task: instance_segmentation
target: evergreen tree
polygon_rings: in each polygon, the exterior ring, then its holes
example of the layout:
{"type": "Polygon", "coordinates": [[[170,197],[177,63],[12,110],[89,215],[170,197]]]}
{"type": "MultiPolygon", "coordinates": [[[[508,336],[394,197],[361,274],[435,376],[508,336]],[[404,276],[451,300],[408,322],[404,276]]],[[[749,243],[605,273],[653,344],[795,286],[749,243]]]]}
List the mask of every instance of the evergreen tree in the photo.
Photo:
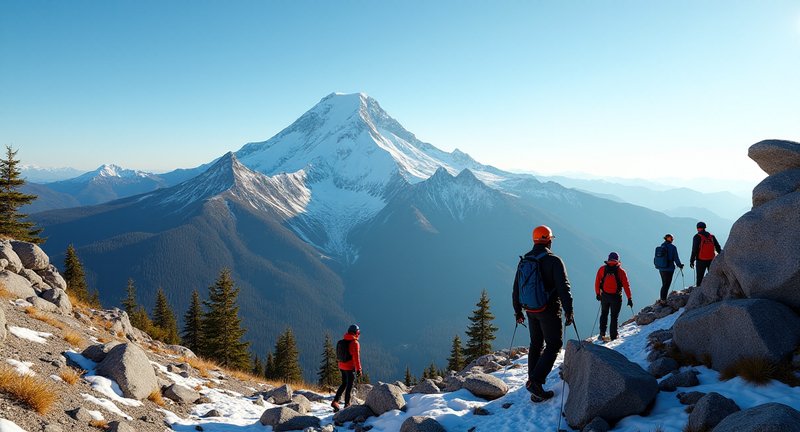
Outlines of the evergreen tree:
{"type": "Polygon", "coordinates": [[[276,344],[274,361],[275,375],[275,379],[289,383],[297,383],[302,382],[302,371],[299,364],[299,353],[296,346],[296,342],[291,328],[287,327],[286,331],[279,337],[276,344]]]}
{"type": "Polygon", "coordinates": [[[129,315],[129,319],[132,326],[149,334],[152,334],[152,323],[147,313],[143,307],[138,304],[136,297],[136,292],[133,279],[129,278],[126,290],[126,298],[122,300],[122,305],[125,311],[129,315]]]}
{"type": "Polygon", "coordinates": [[[138,305],[136,299],[136,292],[134,282],[132,278],[129,278],[126,289],[126,297],[121,304],[125,312],[130,316],[138,309],[138,305]]]}
{"type": "Polygon", "coordinates": [[[417,379],[412,375],[409,367],[407,366],[405,373],[404,382],[405,385],[410,388],[416,385],[417,383],[417,379]]]}
{"type": "Polygon", "coordinates": [[[93,304],[94,296],[90,295],[87,284],[83,267],[72,244],[70,244],[66,251],[64,265],[65,270],[63,275],[68,287],[68,292],[75,298],[80,301],[99,308],[99,304],[93,304]]]}
{"type": "Polygon", "coordinates": [[[156,302],[153,314],[153,324],[155,328],[156,338],[168,344],[177,344],[181,341],[178,335],[177,321],[173,311],[162,288],[159,287],[156,298],[156,302]]]}
{"type": "Polygon", "coordinates": [[[272,352],[267,354],[267,359],[265,365],[265,371],[264,375],[267,380],[276,380],[276,373],[274,357],[272,352]]]}
{"type": "Polygon", "coordinates": [[[329,334],[326,334],[323,348],[322,359],[318,373],[319,383],[320,386],[334,386],[338,384],[339,377],[338,362],[336,356],[336,352],[332,344],[331,338],[329,334]]]}
{"type": "Polygon", "coordinates": [[[460,372],[465,366],[463,354],[463,349],[461,345],[461,341],[460,336],[456,335],[453,340],[450,355],[448,359],[448,364],[447,369],[451,371],[460,372]]]}
{"type": "Polygon", "coordinates": [[[17,152],[13,150],[11,146],[6,146],[6,157],[0,160],[0,235],[24,241],[35,243],[42,243],[43,239],[38,236],[42,230],[34,227],[35,223],[24,221],[27,215],[18,212],[19,208],[34,201],[37,196],[24,194],[18,190],[26,181],[20,177],[21,173],[18,167],[19,161],[15,159],[17,152]]]}
{"type": "Polygon", "coordinates": [[[499,329],[491,324],[495,317],[491,312],[489,304],[489,299],[487,291],[483,290],[478,303],[476,304],[477,308],[469,319],[472,323],[468,328],[466,332],[469,338],[464,353],[466,356],[466,362],[470,362],[481,356],[492,352],[492,341],[496,338],[495,332],[499,329]]]}
{"type": "Polygon", "coordinates": [[[201,353],[203,334],[202,321],[203,313],[199,296],[197,290],[193,290],[190,304],[184,316],[184,324],[183,331],[181,335],[181,339],[184,346],[196,353],[201,353]]]}
{"type": "Polygon", "coordinates": [[[257,377],[263,377],[265,373],[264,367],[258,355],[254,356],[253,362],[252,375],[256,376],[257,377]]]}
{"type": "Polygon", "coordinates": [[[246,331],[241,326],[241,320],[238,314],[239,308],[236,303],[239,289],[235,287],[229,269],[223,269],[214,285],[209,288],[209,300],[202,303],[208,308],[202,319],[203,341],[201,352],[207,357],[225,367],[246,370],[250,369],[250,357],[248,351],[249,343],[240,341],[246,331]]]}

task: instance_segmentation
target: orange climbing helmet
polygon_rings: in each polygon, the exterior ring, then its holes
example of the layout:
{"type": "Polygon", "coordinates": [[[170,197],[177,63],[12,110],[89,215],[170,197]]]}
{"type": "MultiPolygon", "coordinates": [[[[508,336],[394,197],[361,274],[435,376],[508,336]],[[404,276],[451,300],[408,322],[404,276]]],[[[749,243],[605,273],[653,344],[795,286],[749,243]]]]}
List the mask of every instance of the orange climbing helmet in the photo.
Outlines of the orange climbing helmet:
{"type": "Polygon", "coordinates": [[[551,229],[548,226],[542,225],[535,228],[532,233],[532,237],[534,244],[545,244],[551,241],[555,237],[551,229]]]}

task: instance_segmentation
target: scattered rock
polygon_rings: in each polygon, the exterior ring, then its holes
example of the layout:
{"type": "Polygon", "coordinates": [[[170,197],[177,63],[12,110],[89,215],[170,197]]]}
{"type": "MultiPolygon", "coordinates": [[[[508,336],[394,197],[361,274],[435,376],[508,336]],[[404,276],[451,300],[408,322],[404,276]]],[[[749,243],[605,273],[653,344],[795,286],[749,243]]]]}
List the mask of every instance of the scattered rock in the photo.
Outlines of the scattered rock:
{"type": "Polygon", "coordinates": [[[466,378],[459,375],[453,375],[445,378],[445,385],[444,392],[452,392],[460,390],[462,388],[466,378]]]}
{"type": "Polygon", "coordinates": [[[494,361],[489,361],[483,368],[486,373],[490,373],[498,371],[503,369],[502,365],[494,361]]]}
{"type": "Polygon", "coordinates": [[[327,398],[326,396],[312,391],[304,390],[299,390],[294,392],[295,395],[303,395],[308,400],[312,402],[322,402],[327,398]]]}
{"type": "Polygon", "coordinates": [[[714,428],[714,432],[800,432],[800,412],[786,405],[778,403],[768,403],[745,410],[734,413],[730,415],[723,420],[714,428]]]}
{"type": "Polygon", "coordinates": [[[636,316],[636,324],[642,326],[647,325],[655,321],[655,320],[663,318],[677,311],[668,305],[664,305],[654,304],[656,305],[645,306],[636,316]]]}
{"type": "Polygon", "coordinates": [[[676,311],[681,308],[685,307],[690,297],[690,290],[686,290],[676,291],[670,292],[667,298],[666,302],[669,307],[676,311]]]}
{"type": "MultiPolygon", "coordinates": [[[[165,349],[173,352],[182,357],[189,359],[196,358],[196,354],[188,348],[180,345],[166,345],[165,349]]],[[[184,363],[184,365],[189,366],[188,364],[184,363]]],[[[183,370],[188,370],[187,368],[183,370]]]]}
{"type": "Polygon", "coordinates": [[[164,396],[176,402],[184,404],[193,403],[201,397],[199,393],[192,389],[180,384],[172,384],[163,391],[164,396]]]}
{"type": "Polygon", "coordinates": [[[0,285],[4,286],[5,290],[16,297],[25,299],[37,295],[30,282],[25,278],[17,274],[7,270],[0,271],[0,285]]]}
{"type": "Polygon", "coordinates": [[[214,409],[212,409],[204,414],[202,417],[204,418],[215,417],[220,417],[222,416],[220,412],[218,410],[214,409]]]}
{"type": "Polygon", "coordinates": [[[274,428],[280,424],[284,423],[291,419],[301,415],[288,407],[277,407],[265,410],[260,419],[260,424],[267,426],[271,426],[274,428]]]}
{"type": "Polygon", "coordinates": [[[136,429],[131,426],[127,423],[118,421],[113,421],[108,424],[108,429],[105,431],[112,432],[137,432],[136,429]]]}
{"type": "Polygon", "coordinates": [[[92,415],[88,411],[88,409],[81,407],[75,409],[67,411],[66,412],[68,415],[79,422],[88,423],[94,419],[92,415]]]}
{"type": "Polygon", "coordinates": [[[196,404],[200,405],[201,404],[207,404],[212,403],[211,399],[206,396],[202,396],[196,400],[195,403],[196,404]]]}
{"type": "Polygon", "coordinates": [[[293,392],[292,388],[288,383],[282,386],[272,390],[265,396],[273,398],[274,404],[278,405],[282,405],[288,403],[292,401],[293,392]]]}
{"type": "Polygon", "coordinates": [[[43,431],[44,432],[63,432],[63,430],[60,426],[53,424],[48,424],[44,426],[43,431]]]}
{"type": "Polygon", "coordinates": [[[581,432],[608,432],[610,429],[610,425],[602,417],[596,417],[582,429],[581,432]]]}
{"type": "Polygon", "coordinates": [[[726,417],[735,412],[740,411],[740,409],[734,401],[715,392],[710,392],[698,400],[689,416],[687,430],[694,431],[698,431],[711,430],[726,417]]]}
{"type": "Polygon", "coordinates": [[[338,424],[342,424],[347,422],[351,422],[359,418],[367,418],[375,415],[371,409],[366,405],[352,405],[346,408],[345,408],[334,414],[333,421],[338,424]]]}
{"type": "Polygon", "coordinates": [[[158,385],[155,374],[144,351],[133,343],[125,343],[113,347],[102,362],[97,367],[98,374],[112,379],[117,382],[125,397],[133,398],[139,400],[146,398],[158,385]]]}
{"type": "Polygon", "coordinates": [[[36,296],[32,296],[25,299],[25,300],[32,304],[35,308],[39,310],[44,312],[55,313],[59,313],[59,308],[54,304],[40,297],[36,296]]]}
{"type": "Polygon", "coordinates": [[[658,383],[654,377],[620,353],[602,346],[571,340],[567,345],[563,370],[564,379],[571,386],[565,407],[567,423],[574,429],[581,429],[597,416],[613,422],[629,415],[642,414],[658,394],[658,383]]]}
{"type": "Polygon", "coordinates": [[[19,258],[23,267],[34,271],[47,269],[50,264],[48,255],[36,244],[25,242],[12,240],[10,243],[13,250],[19,258]]]}
{"type": "Polygon", "coordinates": [[[66,282],[63,278],[58,271],[56,267],[51,264],[46,269],[42,270],[37,270],[36,273],[40,275],[48,285],[54,288],[58,288],[67,291],[67,286],[66,282]]]}
{"type": "Polygon", "coordinates": [[[777,140],[771,139],[761,141],[751,146],[748,150],[748,156],[756,162],[763,171],[770,175],[778,174],[784,171],[800,168],[800,143],[784,140],[777,140]]]}
{"type": "Polygon", "coordinates": [[[64,290],[57,288],[51,288],[53,289],[46,290],[42,292],[42,298],[52,303],[57,306],[58,310],[61,314],[68,315],[72,312],[72,305],[67,294],[64,290]]]}
{"type": "Polygon", "coordinates": [[[693,405],[697,403],[702,397],[706,395],[706,393],[695,391],[690,392],[679,392],[676,396],[681,404],[686,405],[693,405]]]}
{"type": "Polygon", "coordinates": [[[315,429],[320,427],[321,422],[319,418],[313,416],[303,415],[300,415],[293,417],[285,422],[279,424],[272,429],[277,432],[284,431],[289,431],[304,430],[308,428],[312,428],[315,429]]]}
{"type": "Polygon", "coordinates": [[[404,393],[408,393],[409,391],[408,385],[407,387],[404,382],[397,380],[399,381],[396,381],[392,384],[394,385],[401,389],[404,393]]]}
{"type": "Polygon", "coordinates": [[[513,407],[513,403],[509,402],[507,402],[502,405],[502,406],[503,409],[507,409],[511,407],[512,405],[513,407]]]}
{"type": "Polygon", "coordinates": [[[658,385],[659,390],[667,392],[675,391],[679,387],[693,387],[699,385],[699,381],[697,377],[699,372],[693,369],[681,372],[673,372],[673,374],[661,381],[658,385]]]}
{"type": "Polygon", "coordinates": [[[674,324],[674,342],[682,352],[691,354],[700,359],[710,355],[713,370],[721,371],[734,364],[742,358],[764,358],[776,363],[791,354],[800,341],[800,318],[789,308],[775,301],[760,299],[744,299],[740,300],[727,300],[685,312],[674,324]]]}
{"type": "Polygon", "coordinates": [[[400,410],[405,406],[405,402],[403,398],[403,392],[397,387],[391,384],[380,384],[372,389],[367,396],[365,403],[375,414],[379,416],[387,412],[395,409],[400,410]]]}
{"type": "Polygon", "coordinates": [[[413,387],[410,391],[410,393],[430,394],[434,394],[439,393],[439,389],[436,385],[433,380],[429,379],[425,379],[413,387]]]}
{"type": "Polygon", "coordinates": [[[658,359],[651,363],[647,371],[656,378],[660,378],[674,371],[679,369],[679,364],[674,359],[667,357],[663,357],[658,359]]]}
{"type": "Polygon", "coordinates": [[[647,357],[647,361],[651,363],[656,361],[657,360],[666,356],[666,352],[661,350],[654,349],[649,352],[647,357]]]}
{"type": "Polygon", "coordinates": [[[666,330],[662,329],[658,330],[652,332],[647,336],[648,342],[651,345],[658,343],[664,343],[669,340],[673,338],[673,332],[670,330],[666,330]]]}
{"type": "Polygon", "coordinates": [[[421,416],[413,416],[406,419],[401,425],[400,432],[446,432],[445,428],[440,424],[435,419],[421,416]]]}
{"type": "Polygon", "coordinates": [[[500,379],[487,374],[474,374],[466,377],[462,387],[466,389],[476,396],[489,400],[493,400],[504,396],[508,391],[508,386],[500,379]]]}
{"type": "Polygon", "coordinates": [[[120,344],[120,342],[112,341],[104,344],[99,344],[91,345],[84,349],[81,355],[97,363],[99,363],[103,361],[111,349],[120,344]]]}
{"type": "Polygon", "coordinates": [[[24,268],[20,259],[16,253],[15,253],[11,244],[8,240],[2,240],[0,243],[0,259],[5,259],[6,261],[5,265],[2,268],[14,273],[18,273],[24,268]]]}
{"type": "Polygon", "coordinates": [[[34,288],[38,288],[42,290],[51,288],[47,286],[42,277],[32,270],[24,268],[18,273],[27,279],[31,284],[34,288]]]}
{"type": "Polygon", "coordinates": [[[483,407],[475,407],[473,410],[473,414],[479,416],[485,416],[492,415],[490,411],[483,407]]]}
{"type": "Polygon", "coordinates": [[[306,414],[311,411],[311,402],[305,396],[298,394],[294,394],[291,399],[290,403],[286,405],[289,408],[293,409],[301,414],[306,414]]]}

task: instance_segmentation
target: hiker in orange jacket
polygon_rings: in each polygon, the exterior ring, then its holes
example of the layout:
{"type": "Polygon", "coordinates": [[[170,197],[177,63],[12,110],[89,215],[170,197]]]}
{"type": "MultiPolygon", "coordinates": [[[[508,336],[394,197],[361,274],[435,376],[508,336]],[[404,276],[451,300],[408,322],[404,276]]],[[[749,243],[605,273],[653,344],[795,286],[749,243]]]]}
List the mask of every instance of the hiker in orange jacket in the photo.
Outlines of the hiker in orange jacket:
{"type": "Polygon", "coordinates": [[[347,408],[350,404],[352,389],[355,378],[362,376],[362,368],[360,358],[360,345],[358,340],[360,335],[360,328],[354,324],[349,327],[347,332],[339,343],[343,342],[347,343],[347,351],[349,354],[349,359],[343,360],[339,354],[339,348],[337,343],[337,348],[338,366],[342,375],[342,383],[337,391],[333,401],[330,403],[335,413],[340,410],[339,401],[344,392],[344,407],[347,408]]]}
{"type": "Polygon", "coordinates": [[[633,302],[628,279],[626,271],[622,268],[618,253],[611,251],[605,264],[598,269],[595,282],[595,287],[596,299],[601,302],[600,329],[600,334],[598,340],[607,341],[616,339],[618,335],[618,319],[622,303],[622,290],[623,288],[628,298],[627,306],[633,307],[633,302]],[[611,315],[611,324],[609,329],[610,339],[605,336],[609,311],[611,315]]]}

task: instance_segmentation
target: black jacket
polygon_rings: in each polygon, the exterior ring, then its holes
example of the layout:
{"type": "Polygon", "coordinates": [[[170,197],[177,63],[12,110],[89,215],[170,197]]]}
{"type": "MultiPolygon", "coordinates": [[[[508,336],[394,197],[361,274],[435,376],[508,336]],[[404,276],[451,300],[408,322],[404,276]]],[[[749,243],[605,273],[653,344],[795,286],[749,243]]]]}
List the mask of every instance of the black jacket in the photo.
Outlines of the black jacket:
{"type": "MultiPolygon", "coordinates": [[[[712,235],[704,230],[694,235],[693,240],[692,253],[691,251],[690,263],[694,263],[698,258],[699,251],[701,242],[701,235],[705,236],[712,235]]],[[[721,253],[721,247],[717,240],[716,236],[712,236],[715,249],[717,253],[721,253]]]]}
{"type": "MultiPolygon", "coordinates": [[[[545,251],[546,255],[540,259],[540,267],[542,279],[545,287],[548,291],[557,293],[557,295],[551,295],[547,308],[556,307],[563,307],[564,312],[568,315],[573,312],[572,296],[570,290],[570,284],[564,264],[560,257],[556,256],[547,248],[543,245],[535,245],[533,249],[524,256],[527,257],[532,257],[540,254],[545,251]]],[[[516,314],[522,312],[522,308],[518,298],[518,281],[516,275],[513,286],[513,307],[516,314]]]]}

